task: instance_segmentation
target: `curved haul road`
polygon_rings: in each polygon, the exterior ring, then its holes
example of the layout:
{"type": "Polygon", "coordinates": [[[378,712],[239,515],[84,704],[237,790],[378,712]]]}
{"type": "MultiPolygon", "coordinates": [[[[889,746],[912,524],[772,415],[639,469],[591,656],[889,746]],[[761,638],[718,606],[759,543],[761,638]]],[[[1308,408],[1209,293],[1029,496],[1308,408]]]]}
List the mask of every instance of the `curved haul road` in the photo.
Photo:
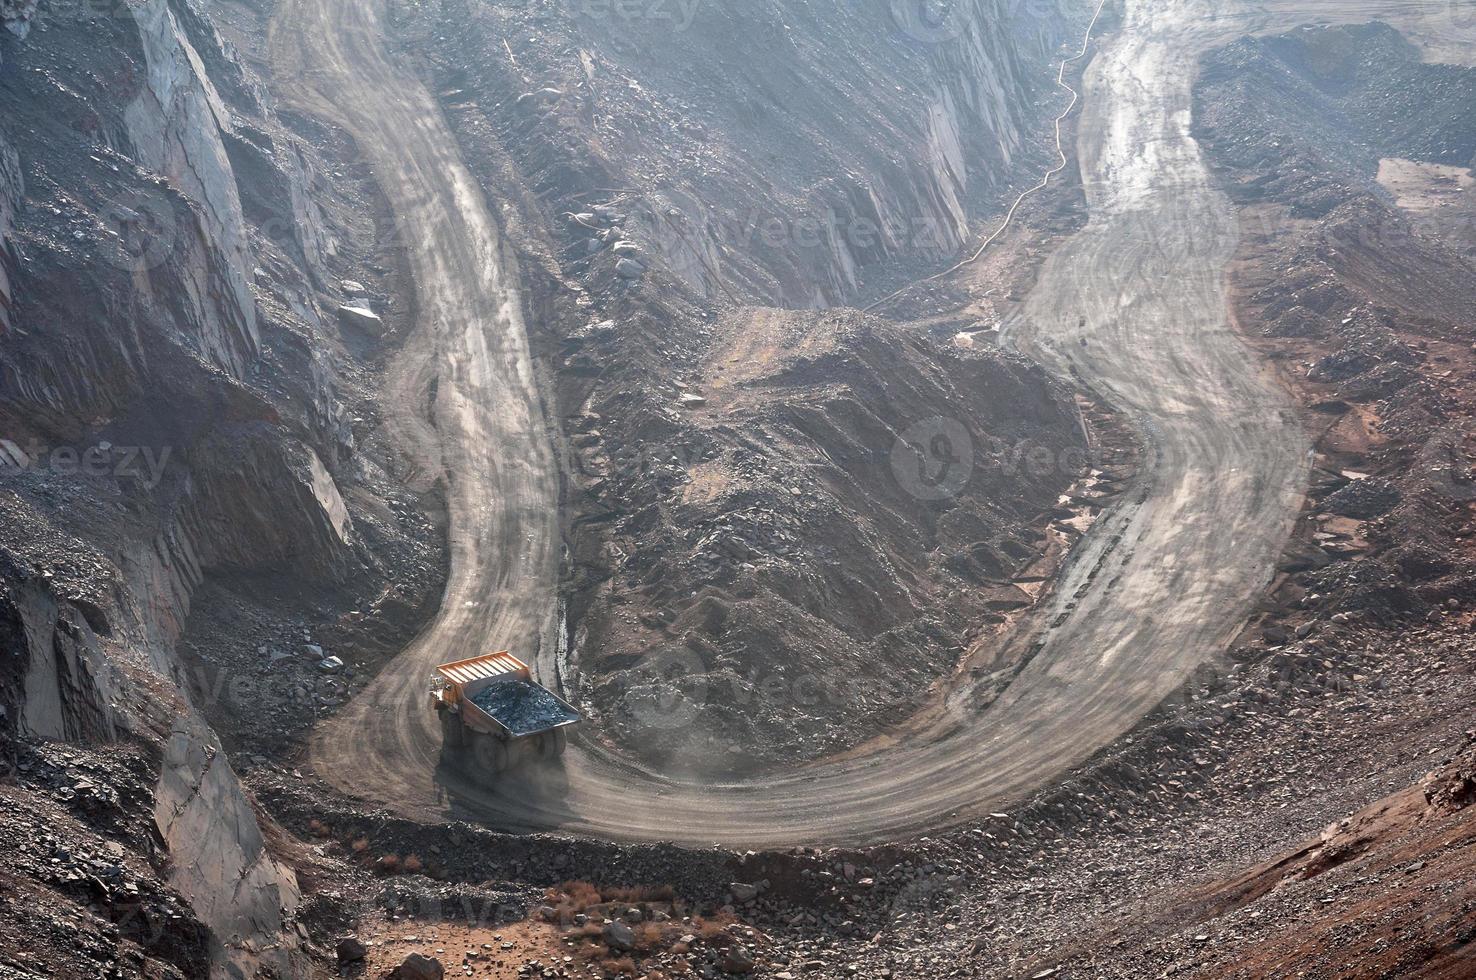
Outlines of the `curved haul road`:
{"type": "Polygon", "coordinates": [[[387,59],[383,47],[383,0],[284,0],[270,29],[269,44],[276,75],[295,104],[346,129],[370,163],[396,220],[396,235],[409,260],[417,288],[418,328],[391,374],[383,408],[397,441],[446,484],[451,549],[449,580],[440,611],[422,635],[316,736],[313,753],[320,771],[347,791],[385,802],[434,800],[433,773],[440,723],[428,708],[429,679],[436,664],[507,646],[518,649],[553,633],[559,565],[558,473],[523,322],[515,264],[437,106],[415,77],[387,59]]]}
{"type": "Polygon", "coordinates": [[[493,648],[548,649],[557,607],[557,472],[522,324],[513,262],[433,100],[383,52],[382,0],[283,0],[271,36],[279,78],[298,104],[343,126],[356,137],[402,225],[419,289],[422,324],[391,381],[397,424],[414,445],[437,446],[450,500],[452,569],[443,609],[420,638],[314,739],[316,772],[344,791],[421,818],[474,817],[510,829],[558,830],[608,838],[751,847],[871,843],[950,826],[1027,794],[1124,733],[1230,639],[1265,583],[1299,508],[1310,449],[1281,392],[1265,379],[1226,325],[1222,270],[1237,241],[1235,224],[1188,133],[1190,88],[1199,51],[1275,21],[1261,5],[1252,18],[1229,19],[1200,0],[1128,0],[1125,24],[1087,71],[1078,146],[1091,214],[1089,225],[1055,254],[1007,336],[1060,372],[1075,372],[1138,422],[1150,449],[1136,492],[1103,516],[1082,544],[1054,598],[1015,643],[1045,643],[999,700],[980,711],[969,687],[952,692],[943,721],[878,754],[733,784],[707,785],[669,779],[613,757],[587,739],[572,744],[560,785],[522,785],[494,794],[438,767],[439,732],[424,695],[433,664],[493,648]]]}

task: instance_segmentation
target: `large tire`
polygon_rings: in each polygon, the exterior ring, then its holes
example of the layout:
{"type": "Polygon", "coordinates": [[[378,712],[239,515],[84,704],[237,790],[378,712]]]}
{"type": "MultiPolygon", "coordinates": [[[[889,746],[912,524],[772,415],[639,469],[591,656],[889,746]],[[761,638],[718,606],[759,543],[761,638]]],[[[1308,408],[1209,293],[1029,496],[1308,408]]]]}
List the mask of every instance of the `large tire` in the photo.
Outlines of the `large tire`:
{"type": "Polygon", "coordinates": [[[556,760],[562,756],[568,743],[565,729],[559,728],[538,735],[535,740],[535,748],[539,757],[546,760],[556,760]]]}
{"type": "Polygon", "coordinates": [[[508,769],[509,755],[507,745],[499,739],[489,735],[479,734],[474,737],[472,743],[473,755],[478,768],[484,775],[499,776],[508,769]]]}
{"type": "Polygon", "coordinates": [[[460,713],[444,709],[438,711],[443,737],[443,749],[452,752],[460,751],[466,745],[466,734],[460,713]]]}

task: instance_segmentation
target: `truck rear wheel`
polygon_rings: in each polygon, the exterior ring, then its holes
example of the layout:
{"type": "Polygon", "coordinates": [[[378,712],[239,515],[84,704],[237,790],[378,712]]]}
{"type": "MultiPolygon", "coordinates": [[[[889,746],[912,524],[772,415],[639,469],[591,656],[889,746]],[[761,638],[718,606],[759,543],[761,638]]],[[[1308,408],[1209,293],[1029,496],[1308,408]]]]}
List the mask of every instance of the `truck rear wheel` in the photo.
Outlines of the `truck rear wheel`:
{"type": "Polygon", "coordinates": [[[473,754],[478,767],[484,772],[496,775],[503,773],[508,767],[509,755],[507,746],[499,739],[486,735],[477,735],[473,742],[473,754]]]}

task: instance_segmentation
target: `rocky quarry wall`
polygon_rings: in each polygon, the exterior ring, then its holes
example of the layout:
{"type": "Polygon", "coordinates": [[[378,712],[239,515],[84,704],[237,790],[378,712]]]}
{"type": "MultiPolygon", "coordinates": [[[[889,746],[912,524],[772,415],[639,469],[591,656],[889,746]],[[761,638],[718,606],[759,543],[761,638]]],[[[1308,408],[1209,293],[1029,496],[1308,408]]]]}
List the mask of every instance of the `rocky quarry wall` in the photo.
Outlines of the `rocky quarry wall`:
{"type": "MultiPolygon", "coordinates": [[[[269,575],[372,590],[386,585],[339,487],[353,484],[362,464],[340,393],[343,347],[326,270],[341,254],[342,225],[323,216],[332,203],[313,152],[265,108],[260,84],[219,35],[211,13],[193,0],[148,0],[113,5],[3,3],[0,53],[0,608],[6,643],[0,698],[10,761],[51,743],[74,746],[73,760],[136,745],[150,760],[155,782],[143,802],[158,844],[139,856],[208,934],[213,973],[304,975],[293,919],[300,894],[293,872],[268,854],[255,811],[193,695],[178,648],[201,584],[216,575],[269,575]]],[[[194,962],[144,936],[126,953],[192,975],[194,962]]]]}
{"type": "Polygon", "coordinates": [[[1292,376],[1324,421],[1323,458],[1311,493],[1316,542],[1285,563],[1306,580],[1295,584],[1299,605],[1350,621],[1404,630],[1413,621],[1436,620],[1476,594],[1476,564],[1455,542],[1471,534],[1470,357],[1476,334],[1476,294],[1466,181],[1476,158],[1476,123],[1468,109],[1476,98],[1476,70],[1422,60],[1419,50],[1391,26],[1377,22],[1358,26],[1301,29],[1272,38],[1243,40],[1209,54],[1196,94],[1196,132],[1241,213],[1242,226],[1263,251],[1242,273],[1236,312],[1277,360],[1299,366],[1292,376]],[[1435,172],[1425,200],[1401,201],[1380,181],[1387,163],[1435,172]]]}
{"type": "Polygon", "coordinates": [[[822,307],[846,302],[879,266],[893,260],[934,261],[953,254],[970,237],[970,219],[1027,177],[1021,157],[1041,149],[1042,121],[1056,110],[1052,59],[1090,14],[1089,4],[1016,5],[1000,0],[965,0],[953,4],[709,3],[652,5],[639,16],[629,5],[477,4],[449,0],[434,18],[407,9],[402,16],[406,51],[438,51],[438,82],[454,123],[469,133],[484,124],[495,131],[528,188],[557,202],[555,216],[566,221],[602,202],[628,217],[628,228],[684,286],[706,301],[741,300],[788,307],[822,307]],[[517,38],[516,57],[509,59],[503,37],[517,38]]]}

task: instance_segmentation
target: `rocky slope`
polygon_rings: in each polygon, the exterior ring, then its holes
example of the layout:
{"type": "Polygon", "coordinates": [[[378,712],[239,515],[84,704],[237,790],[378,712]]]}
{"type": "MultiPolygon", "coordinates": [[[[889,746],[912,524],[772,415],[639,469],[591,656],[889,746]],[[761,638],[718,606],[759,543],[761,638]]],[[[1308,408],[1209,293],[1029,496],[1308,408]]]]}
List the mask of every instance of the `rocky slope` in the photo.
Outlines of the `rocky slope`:
{"type": "MultiPolygon", "coordinates": [[[[305,969],[292,923],[300,892],[292,871],[269,855],[258,820],[209,721],[223,710],[181,644],[197,634],[200,648],[234,658],[219,664],[258,717],[311,715],[313,696],[271,704],[252,694],[268,659],[250,639],[221,630],[204,593],[252,607],[270,579],[313,583],[302,591],[330,621],[345,608],[397,611],[381,628],[391,637],[434,586],[436,543],[423,517],[392,515],[382,461],[361,450],[356,432],[373,355],[372,340],[339,325],[340,275],[358,272],[370,256],[355,202],[333,192],[318,155],[267,110],[261,87],[198,3],[153,1],[100,10],[88,5],[6,4],[0,83],[0,458],[0,618],[8,638],[0,705],[17,806],[26,813],[78,807],[80,781],[108,805],[78,817],[109,841],[95,844],[145,884],[88,895],[84,852],[62,859],[83,877],[38,876],[33,911],[44,923],[54,902],[103,935],[123,935],[114,969],[202,975],[202,964],[291,974],[305,969]],[[173,904],[158,935],[131,918],[139,893],[173,904]],[[88,765],[116,758],[129,768],[127,792],[88,765]],[[37,741],[75,746],[75,752],[36,747],[37,741]]],[[[60,969],[78,951],[40,943],[33,966],[60,969]]],[[[312,687],[316,664],[297,655],[290,666],[312,687]]]]}
{"type": "MultiPolygon", "coordinates": [[[[1291,598],[1322,616],[1363,617],[1390,627],[1438,616],[1472,599],[1470,445],[1472,342],[1476,337],[1471,247],[1427,209],[1403,206],[1379,181],[1393,163],[1420,168],[1467,170],[1476,162],[1476,130],[1466,110],[1476,96],[1476,71],[1423,63],[1405,40],[1385,24],[1343,29],[1311,29],[1264,42],[1247,41],[1220,52],[1208,63],[1200,94],[1204,137],[1246,215],[1252,246],[1240,268],[1239,316],[1316,412],[1323,466],[1304,536],[1309,547],[1287,567],[1306,582],[1291,598]],[[1292,124],[1307,115],[1332,120],[1326,129],[1292,124]]],[[[1453,200],[1446,214],[1471,207],[1453,200]]]]}
{"type": "MultiPolygon", "coordinates": [[[[671,765],[732,771],[840,749],[903,720],[926,701],[935,679],[949,674],[978,633],[1033,600],[1016,582],[1048,547],[1058,500],[1089,468],[1076,407],[1037,367],[996,353],[955,347],[855,314],[743,310],[719,322],[710,345],[671,396],[678,408],[645,407],[629,389],[600,398],[574,421],[578,480],[600,506],[585,519],[575,557],[580,665],[608,734],[671,765]],[[618,443],[607,434],[623,421],[632,432],[618,443]]],[[[599,347],[579,351],[574,364],[602,360],[599,347]]]]}

